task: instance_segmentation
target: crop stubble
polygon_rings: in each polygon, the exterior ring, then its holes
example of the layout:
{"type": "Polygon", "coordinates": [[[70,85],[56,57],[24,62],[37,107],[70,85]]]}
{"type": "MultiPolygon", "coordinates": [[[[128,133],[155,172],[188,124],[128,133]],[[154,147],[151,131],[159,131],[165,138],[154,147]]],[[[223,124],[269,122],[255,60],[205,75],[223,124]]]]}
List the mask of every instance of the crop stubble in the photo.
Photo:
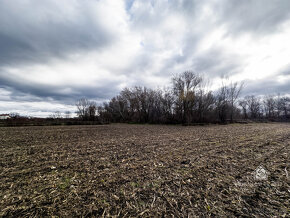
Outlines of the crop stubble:
{"type": "Polygon", "coordinates": [[[174,216],[180,217],[211,216],[288,216],[290,212],[290,179],[288,173],[290,173],[289,157],[290,151],[290,124],[245,124],[201,126],[192,127],[157,125],[137,125],[115,124],[114,125],[92,126],[17,127],[0,128],[0,216],[124,216],[128,217],[174,216]],[[263,181],[255,181],[252,174],[258,166],[263,166],[269,173],[268,179],[263,181]]]}

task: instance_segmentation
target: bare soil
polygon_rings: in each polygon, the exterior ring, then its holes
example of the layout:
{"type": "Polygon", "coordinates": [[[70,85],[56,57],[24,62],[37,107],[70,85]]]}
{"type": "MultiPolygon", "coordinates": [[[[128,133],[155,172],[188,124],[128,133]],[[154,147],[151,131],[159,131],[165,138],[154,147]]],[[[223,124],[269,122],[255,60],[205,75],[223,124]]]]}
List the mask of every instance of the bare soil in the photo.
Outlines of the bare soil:
{"type": "Polygon", "coordinates": [[[290,216],[290,124],[244,124],[200,126],[130,125],[121,124],[93,126],[10,127],[0,127],[0,217],[57,216],[64,217],[89,216],[151,217],[174,216],[179,217],[240,216],[273,217],[290,216]],[[255,171],[259,166],[264,168],[268,177],[263,180],[254,179],[255,171]]]}

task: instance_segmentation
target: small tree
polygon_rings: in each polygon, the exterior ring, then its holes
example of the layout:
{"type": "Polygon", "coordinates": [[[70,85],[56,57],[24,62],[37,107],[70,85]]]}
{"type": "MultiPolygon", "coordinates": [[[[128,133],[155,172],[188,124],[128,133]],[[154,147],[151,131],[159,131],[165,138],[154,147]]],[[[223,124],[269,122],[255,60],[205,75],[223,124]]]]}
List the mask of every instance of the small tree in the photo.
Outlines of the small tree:
{"type": "Polygon", "coordinates": [[[62,118],[61,112],[60,111],[56,111],[49,116],[54,119],[58,119],[62,118]]]}
{"type": "Polygon", "coordinates": [[[69,111],[65,111],[65,118],[68,119],[71,117],[71,112],[69,111]]]}

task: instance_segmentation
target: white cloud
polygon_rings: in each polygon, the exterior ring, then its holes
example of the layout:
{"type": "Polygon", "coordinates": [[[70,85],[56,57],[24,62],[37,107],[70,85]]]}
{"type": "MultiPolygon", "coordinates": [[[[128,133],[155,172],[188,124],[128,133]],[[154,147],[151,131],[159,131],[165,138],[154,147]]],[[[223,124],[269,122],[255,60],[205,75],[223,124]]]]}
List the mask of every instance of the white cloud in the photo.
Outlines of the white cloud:
{"type": "Polygon", "coordinates": [[[75,116],[75,112],[76,110],[74,105],[61,104],[53,101],[49,102],[37,101],[38,102],[17,101],[12,101],[14,100],[8,101],[1,101],[0,99],[1,108],[0,113],[17,113],[23,116],[43,117],[47,117],[49,116],[56,111],[58,111],[64,114],[66,111],[70,111],[72,114],[72,116],[75,116]]]}

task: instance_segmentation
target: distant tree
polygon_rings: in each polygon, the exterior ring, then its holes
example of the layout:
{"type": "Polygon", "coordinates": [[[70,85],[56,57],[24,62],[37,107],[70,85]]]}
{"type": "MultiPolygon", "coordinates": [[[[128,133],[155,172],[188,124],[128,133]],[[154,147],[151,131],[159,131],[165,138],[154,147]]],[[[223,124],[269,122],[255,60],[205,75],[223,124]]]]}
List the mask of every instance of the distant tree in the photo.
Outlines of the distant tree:
{"type": "Polygon", "coordinates": [[[15,112],[16,113],[11,113],[9,114],[11,118],[15,119],[20,118],[20,114],[15,112]]]}
{"type": "Polygon", "coordinates": [[[195,122],[214,122],[217,120],[221,122],[233,121],[237,118],[243,115],[244,119],[252,119],[263,118],[264,109],[267,117],[278,116],[288,119],[290,112],[290,102],[289,98],[279,98],[265,97],[263,102],[260,98],[253,95],[240,99],[240,95],[243,88],[243,83],[232,82],[227,79],[222,79],[222,85],[214,94],[205,83],[201,76],[191,71],[187,71],[172,77],[172,85],[170,89],[152,89],[145,87],[137,86],[130,88],[125,88],[116,96],[101,106],[97,107],[95,103],[82,98],[76,103],[78,110],[78,115],[85,119],[93,119],[97,116],[103,122],[126,122],[149,123],[178,123],[189,124],[195,122]]]}
{"type": "Polygon", "coordinates": [[[275,109],[277,108],[277,104],[275,103],[277,103],[273,96],[265,96],[263,101],[266,114],[266,117],[270,118],[274,118],[275,116],[275,109]]]}
{"type": "Polygon", "coordinates": [[[115,97],[113,97],[109,103],[104,105],[104,106],[108,113],[109,111],[111,114],[112,119],[116,122],[124,122],[124,121],[129,119],[128,104],[128,100],[122,94],[115,97]]]}
{"type": "Polygon", "coordinates": [[[244,83],[240,83],[236,82],[234,83],[231,81],[229,82],[228,78],[222,78],[222,85],[219,90],[217,96],[217,109],[219,117],[222,123],[223,122],[224,122],[229,118],[232,123],[234,119],[234,114],[236,110],[237,112],[237,106],[236,108],[237,101],[241,93],[244,83]]]}
{"type": "Polygon", "coordinates": [[[212,92],[213,91],[208,90],[208,83],[201,83],[203,84],[199,86],[196,96],[196,113],[197,115],[196,120],[199,122],[206,122],[212,119],[210,112],[211,112],[214,110],[215,98],[212,92]]]}
{"type": "Polygon", "coordinates": [[[195,105],[196,101],[196,88],[199,86],[202,81],[202,77],[195,73],[191,71],[186,71],[181,74],[179,74],[173,77],[172,81],[173,87],[173,93],[175,97],[176,101],[175,99],[176,110],[180,115],[182,123],[190,123],[192,118],[192,111],[195,105]]]}
{"type": "Polygon", "coordinates": [[[228,118],[229,106],[228,95],[228,91],[226,85],[223,84],[220,88],[217,95],[216,100],[216,107],[219,119],[222,123],[226,122],[227,118],[228,118]]]}
{"type": "Polygon", "coordinates": [[[248,119],[247,110],[247,101],[244,99],[239,101],[239,106],[241,106],[243,114],[244,119],[248,119]]]}
{"type": "Polygon", "coordinates": [[[288,97],[281,97],[283,98],[279,98],[278,101],[278,106],[283,113],[283,118],[285,119],[289,118],[290,112],[290,98],[288,97]]]}
{"type": "Polygon", "coordinates": [[[229,84],[228,88],[229,102],[230,106],[230,119],[232,123],[233,121],[235,108],[237,100],[239,97],[241,93],[242,89],[244,85],[244,83],[243,82],[239,84],[240,83],[234,82],[236,83],[230,82],[230,86],[229,84]]]}
{"type": "Polygon", "coordinates": [[[76,102],[77,112],[76,112],[80,118],[85,119],[88,117],[88,108],[90,104],[89,100],[85,98],[82,98],[80,99],[76,102]]]}
{"type": "Polygon", "coordinates": [[[63,118],[62,117],[62,115],[60,111],[56,111],[50,115],[50,118],[57,119],[63,118]]]}
{"type": "Polygon", "coordinates": [[[109,107],[107,102],[104,102],[102,106],[98,106],[97,109],[97,113],[101,122],[106,123],[108,123],[114,121],[113,118],[112,112],[110,111],[110,107],[109,107]]]}
{"type": "Polygon", "coordinates": [[[89,101],[89,100],[85,98],[81,98],[83,99],[79,99],[76,103],[77,111],[78,116],[84,120],[94,120],[96,115],[96,109],[97,111],[96,103],[93,101],[89,101]]]}
{"type": "Polygon", "coordinates": [[[167,88],[166,87],[163,91],[163,96],[161,100],[161,109],[163,117],[162,117],[164,122],[167,123],[172,122],[173,118],[173,113],[174,97],[171,90],[167,88]]]}
{"type": "Polygon", "coordinates": [[[89,102],[88,111],[88,116],[90,120],[94,120],[96,116],[96,111],[97,109],[96,102],[92,101],[89,102]]]}
{"type": "Polygon", "coordinates": [[[248,108],[250,113],[251,118],[254,119],[259,118],[260,116],[261,105],[260,100],[259,98],[253,95],[249,95],[251,96],[246,96],[245,99],[247,103],[248,108]]]}
{"type": "Polygon", "coordinates": [[[56,111],[55,114],[57,118],[62,118],[62,113],[60,111],[56,111]]]}
{"type": "Polygon", "coordinates": [[[163,102],[163,94],[162,90],[158,89],[156,90],[150,90],[148,93],[148,103],[149,115],[149,119],[151,123],[156,123],[165,122],[166,116],[164,113],[163,102]]]}
{"type": "Polygon", "coordinates": [[[65,118],[68,119],[71,117],[71,112],[69,111],[65,111],[65,118]]]}

